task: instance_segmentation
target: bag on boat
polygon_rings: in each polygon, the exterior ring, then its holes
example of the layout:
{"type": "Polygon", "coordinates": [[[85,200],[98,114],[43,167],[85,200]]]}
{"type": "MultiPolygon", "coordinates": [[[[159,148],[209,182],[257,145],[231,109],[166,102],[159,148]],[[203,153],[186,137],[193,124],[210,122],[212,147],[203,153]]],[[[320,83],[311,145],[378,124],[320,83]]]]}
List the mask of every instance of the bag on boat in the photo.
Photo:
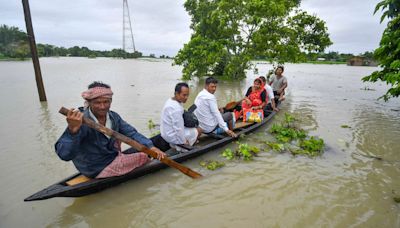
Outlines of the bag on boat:
{"type": "Polygon", "coordinates": [[[183,116],[184,122],[184,126],[190,128],[198,127],[199,123],[197,118],[194,114],[193,111],[198,107],[194,104],[187,110],[189,111],[184,110],[183,116]]]}
{"type": "Polygon", "coordinates": [[[249,109],[243,109],[243,121],[246,122],[253,123],[251,122],[256,122],[258,123],[262,121],[264,117],[264,114],[262,109],[255,110],[249,109]]]}

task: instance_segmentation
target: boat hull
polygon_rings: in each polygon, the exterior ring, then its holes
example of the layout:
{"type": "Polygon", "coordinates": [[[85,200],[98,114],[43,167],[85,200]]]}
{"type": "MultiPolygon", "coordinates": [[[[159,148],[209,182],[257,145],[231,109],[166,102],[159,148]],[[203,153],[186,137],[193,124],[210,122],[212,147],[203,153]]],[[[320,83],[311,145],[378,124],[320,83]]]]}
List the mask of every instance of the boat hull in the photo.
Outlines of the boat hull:
{"type": "MultiPolygon", "coordinates": [[[[36,193],[23,200],[26,201],[30,201],[43,200],[55,197],[79,197],[95,193],[127,181],[133,179],[155,172],[168,167],[168,166],[155,159],[145,165],[140,167],[139,167],[124,175],[120,176],[101,179],[94,179],[78,184],[71,186],[67,185],[66,182],[80,175],[80,173],[77,173],[36,193]]],[[[227,136],[216,141],[200,147],[195,148],[187,152],[175,154],[170,157],[173,160],[179,163],[192,158],[196,157],[223,146],[237,139],[227,136]]],[[[236,132],[238,136],[252,132],[269,122],[275,114],[273,111],[269,116],[265,118],[262,122],[253,124],[243,128],[236,132]]]]}

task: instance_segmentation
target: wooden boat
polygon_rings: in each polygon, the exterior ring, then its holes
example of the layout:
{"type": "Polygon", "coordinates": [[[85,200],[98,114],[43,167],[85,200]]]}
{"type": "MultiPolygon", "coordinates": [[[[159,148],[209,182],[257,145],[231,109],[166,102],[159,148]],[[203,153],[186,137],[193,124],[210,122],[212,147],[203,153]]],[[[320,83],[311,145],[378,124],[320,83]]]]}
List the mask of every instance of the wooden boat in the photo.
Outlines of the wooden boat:
{"type": "MultiPolygon", "coordinates": [[[[169,167],[157,160],[152,160],[152,161],[122,176],[99,179],[90,179],[78,173],[48,187],[24,199],[24,201],[31,201],[42,200],[57,197],[78,197],[92,194],[135,178],[143,176],[147,174],[152,173],[167,167],[169,167]]],[[[169,154],[171,159],[177,162],[182,162],[186,160],[200,155],[225,145],[235,140],[236,139],[228,136],[211,134],[207,136],[207,142],[205,145],[195,146],[186,152],[180,153],[173,149],[169,149],[166,153],[169,154]]],[[[235,132],[238,136],[249,133],[268,123],[276,113],[272,112],[259,123],[246,123],[240,122],[236,123],[235,132]]],[[[157,136],[151,138],[155,145],[160,148],[157,143],[157,136]]]]}

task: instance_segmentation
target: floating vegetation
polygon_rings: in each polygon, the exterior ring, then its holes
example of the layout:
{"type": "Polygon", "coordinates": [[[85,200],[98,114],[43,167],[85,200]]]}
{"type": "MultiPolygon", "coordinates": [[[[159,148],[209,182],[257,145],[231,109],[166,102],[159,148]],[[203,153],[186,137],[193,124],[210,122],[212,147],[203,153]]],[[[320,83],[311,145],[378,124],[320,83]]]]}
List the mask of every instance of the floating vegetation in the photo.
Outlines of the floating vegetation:
{"type": "Polygon", "coordinates": [[[225,149],[221,154],[222,156],[229,160],[233,160],[231,159],[235,158],[235,154],[232,150],[228,148],[229,149],[225,149]]]}
{"type": "Polygon", "coordinates": [[[393,199],[396,203],[400,203],[400,197],[393,197],[393,199]]]}
{"type": "Polygon", "coordinates": [[[289,127],[289,125],[286,127],[280,124],[274,124],[271,128],[270,132],[276,135],[276,139],[282,142],[286,143],[296,139],[302,139],[306,138],[307,134],[306,133],[303,129],[297,129],[293,127],[289,127]]]}
{"type": "Polygon", "coordinates": [[[348,125],[341,125],[341,128],[352,128],[348,125]]]}
{"type": "Polygon", "coordinates": [[[300,147],[304,149],[304,150],[313,151],[322,151],[324,147],[324,143],[323,139],[320,139],[316,137],[312,136],[311,137],[311,138],[307,140],[302,140],[300,143],[300,147]]]}
{"type": "Polygon", "coordinates": [[[224,157],[229,160],[231,160],[235,158],[238,159],[243,158],[243,160],[248,161],[253,159],[253,157],[261,151],[260,148],[259,148],[255,146],[251,146],[247,144],[238,143],[238,146],[236,150],[234,151],[233,151],[230,149],[229,148],[224,150],[221,154],[224,157]]]}
{"type": "MultiPolygon", "coordinates": [[[[285,118],[283,123],[273,125],[270,130],[270,133],[274,134],[278,142],[265,142],[271,149],[278,152],[289,151],[294,155],[307,155],[311,157],[317,156],[323,153],[324,149],[324,140],[313,136],[309,137],[305,130],[295,127],[294,124],[295,118],[289,114],[285,112],[285,118]],[[298,147],[290,147],[291,143],[296,140],[297,140],[298,147]],[[282,144],[286,142],[287,144],[282,144]],[[290,146],[284,146],[288,145],[290,146]]],[[[342,125],[343,127],[348,125],[342,125]]]]}
{"type": "Polygon", "coordinates": [[[207,161],[202,161],[199,163],[202,167],[213,171],[222,167],[225,166],[225,163],[223,162],[211,160],[205,160],[207,161]]]}
{"type": "Polygon", "coordinates": [[[324,148],[324,143],[323,139],[320,139],[313,136],[311,136],[311,138],[307,140],[308,139],[300,141],[300,144],[301,150],[297,150],[291,151],[293,155],[294,154],[301,154],[308,155],[312,157],[318,156],[319,155],[323,152],[324,148]]]}
{"type": "Polygon", "coordinates": [[[260,149],[254,146],[250,146],[247,144],[243,144],[239,143],[238,151],[240,156],[243,156],[243,159],[246,160],[250,160],[254,157],[253,156],[260,152],[260,149]]]}
{"type": "Polygon", "coordinates": [[[154,129],[156,125],[155,124],[151,118],[149,121],[148,119],[148,129],[150,130],[154,129]]]}
{"type": "Polygon", "coordinates": [[[277,152],[283,152],[285,148],[284,149],[284,144],[271,142],[266,142],[267,145],[273,150],[277,152]]]}
{"type": "Polygon", "coordinates": [[[295,118],[291,115],[287,113],[283,114],[285,115],[285,124],[286,122],[287,126],[291,126],[289,125],[295,121],[295,118]]]}
{"type": "Polygon", "coordinates": [[[148,128],[151,134],[150,133],[150,137],[156,136],[156,135],[160,134],[160,131],[158,130],[156,130],[156,126],[160,126],[158,125],[156,125],[151,118],[149,121],[148,119],[148,128]],[[154,131],[155,130],[157,131],[154,131]]]}

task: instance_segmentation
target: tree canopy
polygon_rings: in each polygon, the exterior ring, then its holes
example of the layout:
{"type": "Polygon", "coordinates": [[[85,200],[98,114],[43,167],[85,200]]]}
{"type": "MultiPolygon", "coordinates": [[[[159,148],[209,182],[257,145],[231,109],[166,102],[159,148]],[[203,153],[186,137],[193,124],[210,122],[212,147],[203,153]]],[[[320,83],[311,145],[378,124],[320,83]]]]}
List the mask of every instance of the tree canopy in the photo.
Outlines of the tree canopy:
{"type": "Polygon", "coordinates": [[[234,79],[245,78],[245,71],[251,67],[250,60],[262,57],[276,63],[293,62],[304,60],[307,53],[321,52],[331,44],[324,21],[299,9],[300,0],[186,0],[184,7],[191,17],[191,23],[190,27],[193,31],[190,41],[180,50],[174,60],[174,64],[183,65],[183,79],[189,79],[195,76],[214,75],[234,79]]]}
{"type": "Polygon", "coordinates": [[[387,17],[389,20],[387,26],[383,33],[380,43],[380,47],[377,48],[374,52],[374,57],[379,63],[382,69],[374,72],[370,75],[363,78],[363,81],[375,82],[379,80],[387,83],[391,88],[381,97],[386,101],[393,97],[398,97],[400,94],[400,14],[400,0],[383,0],[377,4],[375,10],[375,14],[380,8],[383,12],[381,19],[381,24],[387,17]]]}
{"type": "Polygon", "coordinates": [[[0,28],[0,56],[5,56],[13,58],[24,58],[29,56],[29,48],[27,40],[27,36],[24,32],[19,30],[17,27],[9,27],[6,25],[1,25],[0,28]]]}

